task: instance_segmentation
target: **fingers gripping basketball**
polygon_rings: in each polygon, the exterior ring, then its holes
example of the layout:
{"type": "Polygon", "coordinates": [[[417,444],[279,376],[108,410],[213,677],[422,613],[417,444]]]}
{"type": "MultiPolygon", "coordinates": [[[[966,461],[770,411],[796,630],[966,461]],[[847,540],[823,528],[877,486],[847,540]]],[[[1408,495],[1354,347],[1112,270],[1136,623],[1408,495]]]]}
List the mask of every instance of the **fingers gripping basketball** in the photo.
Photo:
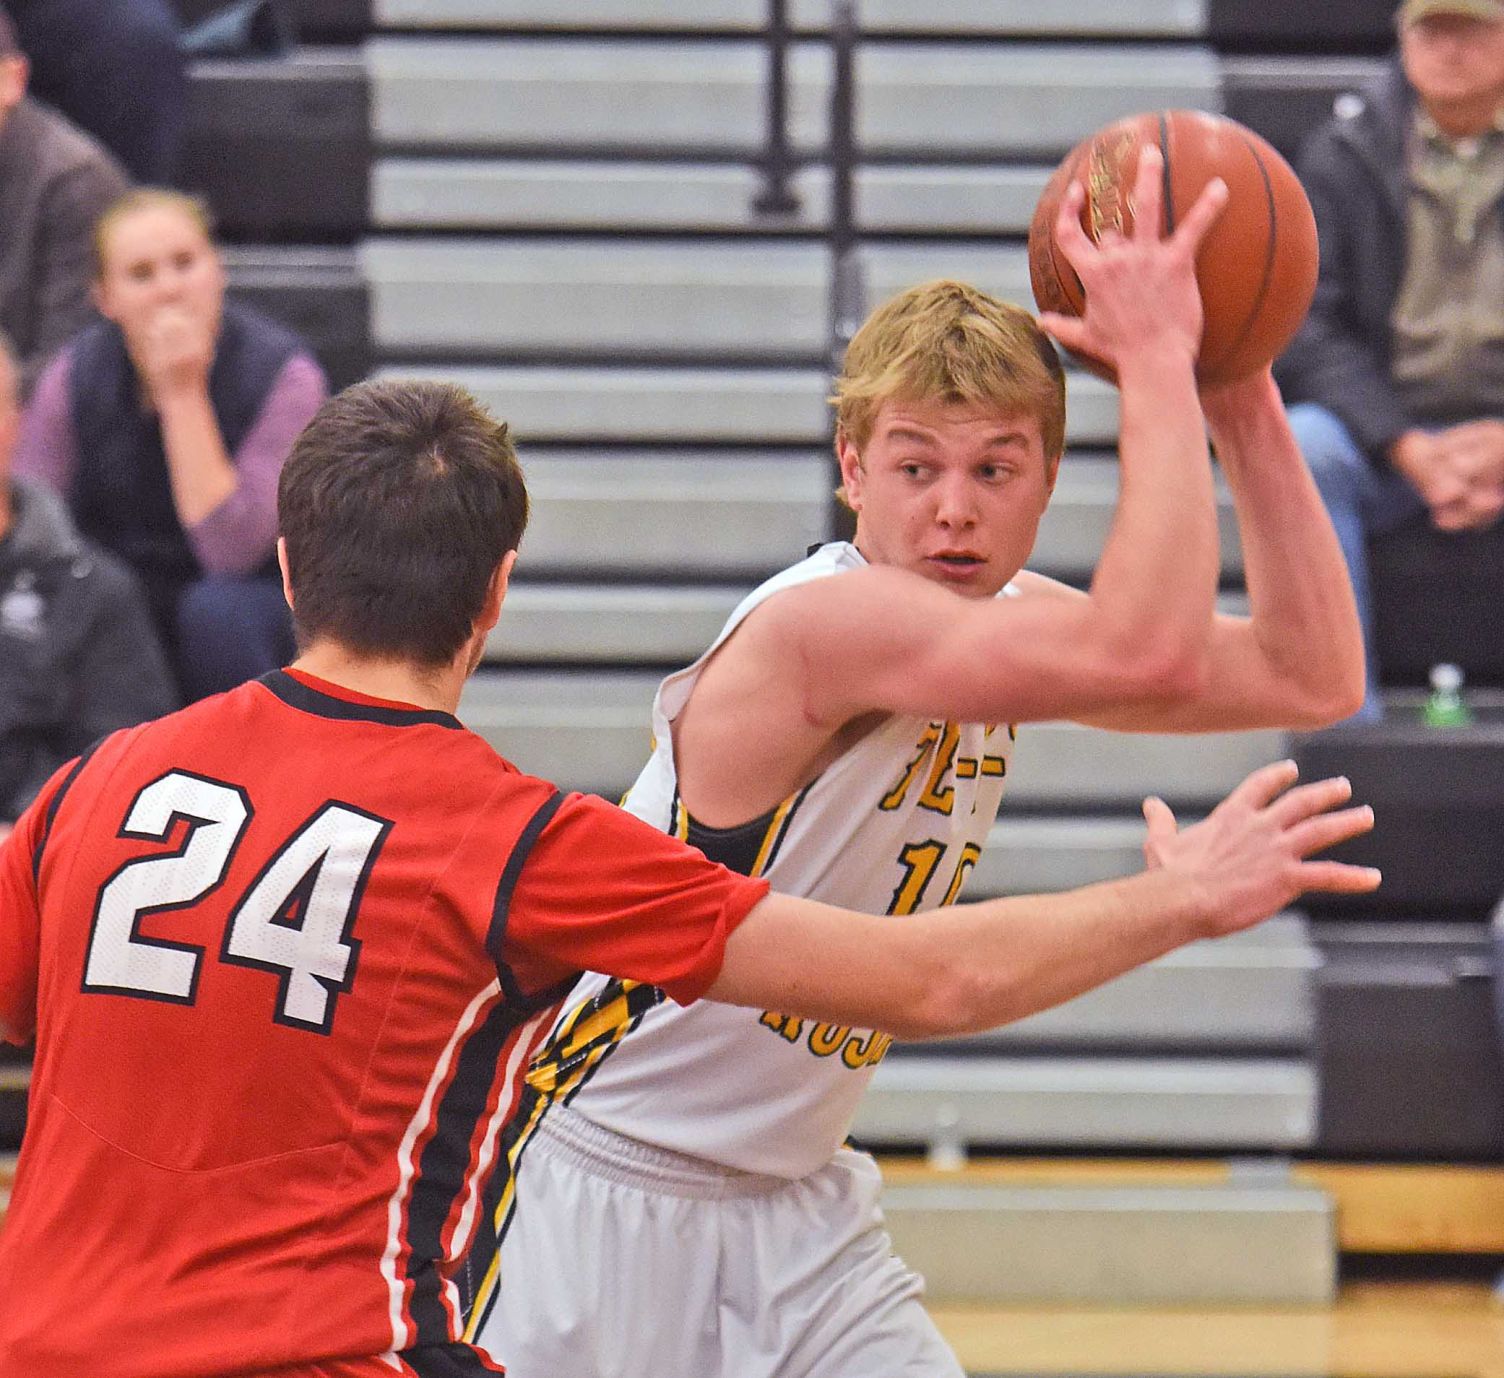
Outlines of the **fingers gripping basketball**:
{"type": "MultiPolygon", "coordinates": [[[[1085,311],[1085,290],[1056,237],[1056,220],[1071,183],[1083,185],[1080,226],[1095,244],[1114,234],[1132,234],[1136,204],[1133,188],[1142,144],[1156,144],[1163,153],[1160,233],[1173,233],[1209,182],[1219,177],[1228,185],[1228,201],[1202,239],[1195,260],[1204,320],[1196,375],[1204,383],[1228,382],[1259,370],[1280,353],[1303,321],[1314,293],[1318,258],[1315,223],[1305,193],[1289,164],[1264,139],[1229,119],[1192,110],[1133,116],[1098,131],[1067,154],[1041,195],[1028,238],[1032,287],[1040,310],[1078,317],[1085,311]]],[[[1084,356],[1086,365],[1111,376],[1100,361],[1084,356]]]]}

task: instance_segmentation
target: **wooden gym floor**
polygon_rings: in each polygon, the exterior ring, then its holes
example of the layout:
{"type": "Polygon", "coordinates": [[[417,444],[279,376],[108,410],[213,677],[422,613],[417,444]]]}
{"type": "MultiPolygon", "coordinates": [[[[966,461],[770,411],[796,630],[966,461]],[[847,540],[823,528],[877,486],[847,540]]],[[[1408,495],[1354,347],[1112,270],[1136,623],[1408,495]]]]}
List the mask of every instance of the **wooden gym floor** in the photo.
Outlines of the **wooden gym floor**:
{"type": "Polygon", "coordinates": [[[1091,1308],[935,1308],[935,1319],[969,1372],[976,1375],[1052,1375],[1182,1378],[1504,1378],[1504,1308],[1483,1284],[1363,1283],[1346,1286],[1333,1308],[1115,1310],[1091,1308]]]}
{"type": "MultiPolygon", "coordinates": [[[[935,1307],[932,1314],[970,1373],[1011,1378],[1087,1378],[1455,1378],[1504,1378],[1504,1305],[1486,1282],[1355,1281],[1344,1286],[1334,1307],[1126,1309],[1082,1306],[935,1307]]],[[[1340,1247],[1349,1259],[1443,1255],[1486,1264],[1459,1271],[1487,1277],[1487,1260],[1504,1255],[1504,1169],[1497,1165],[1296,1163],[1289,1164],[1291,1179],[1329,1191],[1334,1199],[1340,1247]]],[[[920,1161],[889,1156],[881,1163],[887,1183],[964,1182],[1055,1185],[1134,1181],[1183,1184],[1227,1180],[1228,1164],[1204,1160],[976,1159],[957,1174],[939,1174],[920,1161]]],[[[1424,1276],[1427,1268],[1413,1264],[1394,1270],[1407,1277],[1424,1276]]],[[[1383,1264],[1361,1270],[1383,1276],[1383,1264]]]]}

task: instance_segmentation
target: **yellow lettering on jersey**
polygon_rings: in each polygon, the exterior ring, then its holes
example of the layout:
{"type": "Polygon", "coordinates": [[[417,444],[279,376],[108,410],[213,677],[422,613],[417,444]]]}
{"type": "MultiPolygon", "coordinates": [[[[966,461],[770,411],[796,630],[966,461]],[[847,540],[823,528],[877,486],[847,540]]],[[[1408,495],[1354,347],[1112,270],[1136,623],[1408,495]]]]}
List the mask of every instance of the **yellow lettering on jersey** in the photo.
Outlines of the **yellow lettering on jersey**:
{"type": "Polygon", "coordinates": [[[909,915],[917,909],[945,851],[945,844],[934,840],[906,845],[898,860],[906,872],[895,890],[887,912],[894,915],[909,915]]]}
{"type": "Polygon", "coordinates": [[[940,739],[943,725],[939,723],[930,723],[916,745],[916,753],[904,769],[898,781],[882,800],[879,807],[886,811],[894,811],[901,807],[908,792],[915,780],[927,755],[940,739]]]}
{"type": "Polygon", "coordinates": [[[926,787],[918,802],[921,807],[949,816],[953,810],[955,798],[955,787],[943,784],[953,765],[960,738],[960,727],[953,723],[946,723],[940,747],[926,787]]]}
{"type": "Polygon", "coordinates": [[[954,904],[970,871],[974,868],[981,855],[981,849],[976,843],[966,842],[963,847],[960,859],[942,902],[942,907],[954,904]]]}
{"type": "Polygon", "coordinates": [[[978,776],[979,761],[973,757],[961,757],[956,760],[956,774],[958,779],[967,780],[974,779],[978,776]]]}
{"type": "Polygon", "coordinates": [[[850,1035],[851,1031],[850,1026],[839,1026],[826,1023],[818,1023],[812,1029],[808,1039],[810,1051],[818,1057],[829,1057],[837,1051],[850,1035]]]}
{"type": "Polygon", "coordinates": [[[890,1036],[873,1030],[863,1038],[852,1037],[847,1040],[842,1049],[842,1060],[845,1065],[853,1070],[858,1070],[866,1066],[874,1065],[882,1060],[893,1040],[890,1036]]]}
{"type": "Polygon", "coordinates": [[[1006,775],[1007,769],[1007,762],[1005,757],[988,755],[983,757],[981,765],[981,774],[985,777],[1002,777],[1006,775]]]}
{"type": "Polygon", "coordinates": [[[802,1034],[804,1021],[800,1018],[787,1016],[771,1011],[766,1011],[761,1016],[759,1021],[761,1025],[768,1027],[782,1036],[789,1042],[798,1042],[802,1034]]]}

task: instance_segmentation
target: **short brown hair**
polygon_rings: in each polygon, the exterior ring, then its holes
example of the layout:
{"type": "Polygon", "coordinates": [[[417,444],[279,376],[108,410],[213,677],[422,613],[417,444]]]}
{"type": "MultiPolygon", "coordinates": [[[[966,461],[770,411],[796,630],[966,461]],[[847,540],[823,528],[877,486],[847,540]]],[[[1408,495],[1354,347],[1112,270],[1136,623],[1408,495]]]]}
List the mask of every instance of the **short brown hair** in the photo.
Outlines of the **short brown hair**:
{"type": "Polygon", "coordinates": [[[110,233],[119,221],[139,211],[158,209],[176,210],[194,222],[202,231],[206,239],[213,241],[215,228],[213,214],[207,202],[200,197],[170,188],[143,186],[128,189],[106,208],[95,223],[92,237],[95,280],[103,277],[106,250],[110,233]]]}
{"type": "Polygon", "coordinates": [[[361,655],[410,661],[431,668],[449,663],[471,635],[498,564],[520,542],[528,517],[528,495],[508,430],[459,386],[427,381],[381,380],[354,385],[327,401],[297,440],[279,478],[278,511],[295,601],[294,618],[300,646],[326,637],[361,655]]]}
{"type": "Polygon", "coordinates": [[[1053,345],[1028,312],[958,281],[936,280],[903,291],[875,309],[851,339],[832,399],[841,430],[859,449],[866,444],[880,407],[887,401],[950,401],[988,404],[1038,417],[1047,458],[1058,458],[1064,447],[1065,387],[1063,367],[1053,345]]]}

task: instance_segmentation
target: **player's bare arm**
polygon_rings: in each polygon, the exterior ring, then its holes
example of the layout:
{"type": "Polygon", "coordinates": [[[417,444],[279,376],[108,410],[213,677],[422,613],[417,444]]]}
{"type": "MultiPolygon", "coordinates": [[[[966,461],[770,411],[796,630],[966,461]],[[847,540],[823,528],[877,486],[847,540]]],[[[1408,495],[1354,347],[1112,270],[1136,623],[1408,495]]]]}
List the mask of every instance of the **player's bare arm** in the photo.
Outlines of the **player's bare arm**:
{"type": "Polygon", "coordinates": [[[1007,898],[928,911],[897,923],[774,893],[759,903],[728,942],[723,969],[708,998],[886,1030],[904,1037],[936,1036],[990,1028],[1059,1004],[1187,942],[1229,934],[1254,925],[1309,891],[1360,893],[1376,888],[1380,875],[1370,868],[1312,859],[1315,853],[1372,828],[1371,809],[1346,806],[1351,790],[1345,778],[1294,787],[1296,768],[1287,760],[1253,772],[1201,823],[1180,831],[1162,800],[1146,800],[1148,870],[1138,875],[1055,895],[1007,898]]]}
{"type": "Polygon", "coordinates": [[[1084,318],[1045,320],[1064,342],[1112,363],[1122,384],[1122,485],[1118,508],[1088,597],[1074,608],[992,597],[1023,564],[1053,486],[1059,455],[1045,453],[1038,418],[898,399],[885,403],[860,450],[844,433],[837,447],[848,499],[858,514],[857,544],[873,567],[780,593],[752,615],[708,664],[674,733],[681,791],[694,816],[715,827],[744,822],[801,787],[877,716],[902,712],[967,721],[1019,721],[1091,714],[1123,701],[1165,706],[1196,697],[1203,685],[1219,558],[1209,453],[1192,370],[1202,311],[1194,275],[1194,251],[1221,207],[1226,191],[1213,182],[1169,239],[1158,239],[1160,164],[1156,149],[1142,158],[1137,190],[1142,209],[1131,238],[1109,232],[1094,246],[1079,227],[1080,186],[1065,196],[1057,236],[1088,288],[1084,318]]]}
{"type": "MultiPolygon", "coordinates": [[[[1240,531],[1250,616],[1218,616],[1214,622],[1204,691],[1193,698],[1171,702],[1126,698],[1108,709],[1071,715],[1091,725],[1131,731],[1231,730],[1263,727],[1316,728],[1350,715],[1363,700],[1363,647],[1350,581],[1329,517],[1290,432],[1277,387],[1267,369],[1256,376],[1203,392],[1203,403],[1223,472],[1233,495],[1240,531]]],[[[1015,582],[1022,592],[1068,602],[1083,601],[1080,592],[1038,575],[1024,574],[1015,582]]]]}

